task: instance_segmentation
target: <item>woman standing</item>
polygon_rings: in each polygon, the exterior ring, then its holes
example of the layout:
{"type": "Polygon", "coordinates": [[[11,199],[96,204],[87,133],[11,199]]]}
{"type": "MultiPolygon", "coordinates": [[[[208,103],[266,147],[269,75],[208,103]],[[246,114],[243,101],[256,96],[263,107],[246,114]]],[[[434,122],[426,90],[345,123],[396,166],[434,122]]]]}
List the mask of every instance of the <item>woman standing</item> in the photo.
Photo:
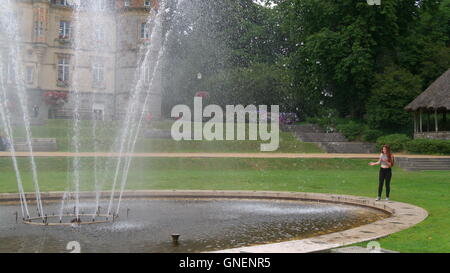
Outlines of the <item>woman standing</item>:
{"type": "Polygon", "coordinates": [[[383,145],[379,160],[376,162],[370,162],[369,165],[372,166],[379,165],[381,166],[379,174],[379,179],[378,194],[377,201],[381,200],[381,197],[384,183],[386,182],[386,201],[390,200],[389,199],[390,193],[390,184],[392,176],[392,168],[394,165],[394,157],[391,152],[390,147],[389,145],[383,145]]]}

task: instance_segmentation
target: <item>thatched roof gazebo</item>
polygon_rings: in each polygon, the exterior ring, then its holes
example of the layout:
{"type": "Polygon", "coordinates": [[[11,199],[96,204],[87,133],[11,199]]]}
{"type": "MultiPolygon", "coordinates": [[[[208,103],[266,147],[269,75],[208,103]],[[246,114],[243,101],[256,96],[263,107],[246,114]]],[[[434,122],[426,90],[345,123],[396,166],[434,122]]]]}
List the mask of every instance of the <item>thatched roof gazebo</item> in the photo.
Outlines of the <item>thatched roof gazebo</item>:
{"type": "Polygon", "coordinates": [[[420,95],[413,101],[404,109],[414,114],[414,126],[415,138],[446,139],[450,140],[450,125],[447,118],[447,115],[450,111],[450,69],[449,69],[433,83],[420,95]]]}

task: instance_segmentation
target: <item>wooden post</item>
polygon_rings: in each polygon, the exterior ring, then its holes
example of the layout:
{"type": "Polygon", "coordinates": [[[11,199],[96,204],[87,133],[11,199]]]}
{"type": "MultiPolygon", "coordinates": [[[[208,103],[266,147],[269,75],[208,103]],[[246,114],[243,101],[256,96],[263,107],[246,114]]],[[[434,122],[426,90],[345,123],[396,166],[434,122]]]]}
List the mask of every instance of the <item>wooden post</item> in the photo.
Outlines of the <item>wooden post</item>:
{"type": "Polygon", "coordinates": [[[417,133],[417,112],[415,112],[413,113],[414,127],[414,133],[417,133]]]}
{"type": "Polygon", "coordinates": [[[443,113],[443,120],[444,128],[442,129],[446,130],[450,130],[450,129],[447,124],[447,110],[445,109],[443,113]]]}
{"type": "Polygon", "coordinates": [[[422,118],[422,111],[420,108],[419,113],[420,125],[419,132],[422,133],[423,127],[422,128],[423,123],[422,118]]]}
{"type": "Polygon", "coordinates": [[[437,110],[435,110],[435,131],[438,132],[439,131],[438,126],[438,117],[437,110]]]}

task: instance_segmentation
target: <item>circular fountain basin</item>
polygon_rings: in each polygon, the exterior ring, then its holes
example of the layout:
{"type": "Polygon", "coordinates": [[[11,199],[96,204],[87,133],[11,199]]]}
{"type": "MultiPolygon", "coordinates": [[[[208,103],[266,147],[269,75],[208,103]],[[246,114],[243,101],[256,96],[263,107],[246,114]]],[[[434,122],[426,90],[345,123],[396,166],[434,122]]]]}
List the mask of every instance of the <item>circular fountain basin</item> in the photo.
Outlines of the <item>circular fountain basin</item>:
{"type": "MultiPolygon", "coordinates": [[[[203,252],[271,244],[286,241],[298,240],[325,235],[352,229],[388,219],[393,215],[389,210],[345,201],[310,199],[299,196],[285,196],[253,193],[227,194],[215,192],[167,192],[154,193],[136,192],[126,194],[118,217],[112,222],[87,225],[49,226],[45,225],[35,226],[26,225],[20,222],[16,223],[15,214],[20,208],[11,202],[0,202],[0,252],[67,252],[66,248],[67,242],[74,241],[80,242],[81,252],[203,252]],[[173,242],[172,234],[180,234],[177,244],[173,242]]],[[[44,197],[46,212],[58,211],[60,205],[54,193],[44,197]]],[[[95,206],[95,201],[86,199],[82,200],[80,209],[87,211],[95,206]]],[[[106,199],[101,206],[107,207],[106,199]]]]}

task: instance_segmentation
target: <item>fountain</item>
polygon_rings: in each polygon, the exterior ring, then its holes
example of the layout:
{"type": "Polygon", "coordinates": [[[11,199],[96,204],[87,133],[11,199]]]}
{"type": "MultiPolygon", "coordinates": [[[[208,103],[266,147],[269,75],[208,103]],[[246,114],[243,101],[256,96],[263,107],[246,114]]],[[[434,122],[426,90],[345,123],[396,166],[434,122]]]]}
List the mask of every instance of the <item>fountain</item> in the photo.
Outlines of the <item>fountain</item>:
{"type": "MultiPolygon", "coordinates": [[[[17,16],[15,7],[16,1],[8,0],[1,11],[0,20],[0,29],[2,36],[2,51],[0,67],[2,77],[0,82],[1,94],[1,119],[6,137],[11,145],[11,153],[16,175],[20,198],[22,216],[26,223],[32,223],[39,218],[44,221],[45,214],[40,195],[38,176],[31,143],[31,133],[27,102],[27,93],[25,87],[22,69],[19,65],[21,55],[19,51],[20,37],[15,35],[18,31],[17,16]],[[29,203],[24,192],[22,179],[14,148],[14,134],[12,128],[13,119],[20,118],[25,129],[32,168],[37,210],[37,217],[33,216],[29,209],[29,203]],[[13,114],[9,106],[13,100],[19,101],[19,112],[13,114]]],[[[110,178],[105,175],[107,166],[114,169],[108,204],[104,218],[108,221],[118,216],[132,157],[127,155],[132,153],[135,147],[148,106],[151,92],[158,87],[156,82],[159,72],[159,63],[164,54],[164,42],[170,34],[170,29],[163,34],[162,19],[166,11],[164,0],[157,9],[153,9],[148,12],[147,25],[153,25],[152,29],[148,29],[151,43],[141,43],[137,58],[139,62],[136,66],[134,86],[130,92],[130,98],[125,109],[125,114],[118,129],[115,142],[111,148],[111,152],[117,152],[120,156],[109,159],[102,164],[96,155],[92,170],[94,174],[93,189],[96,201],[91,210],[92,222],[104,222],[95,220],[100,214],[98,210],[105,181],[110,178]]],[[[76,153],[81,152],[82,124],[82,108],[84,96],[83,68],[88,60],[85,51],[99,59],[103,58],[105,47],[110,41],[111,30],[109,26],[114,18],[115,5],[105,5],[105,1],[87,0],[76,0],[68,2],[72,10],[71,46],[73,50],[73,77],[70,84],[71,89],[70,98],[72,105],[72,131],[70,135],[70,151],[76,153]]],[[[83,182],[81,176],[82,166],[86,164],[83,158],[76,156],[72,159],[70,176],[68,176],[67,189],[62,198],[59,213],[59,223],[66,224],[64,212],[73,208],[72,216],[77,222],[81,222],[80,211],[80,187],[83,182]]],[[[93,118],[91,126],[90,135],[94,140],[98,139],[99,125],[98,118],[93,118]]],[[[97,94],[95,92],[87,107],[93,109],[97,94]]],[[[95,140],[93,149],[95,154],[100,150],[95,140]]],[[[177,8],[184,1],[180,0],[177,4],[177,8]]]]}
{"type": "MultiPolygon", "coordinates": [[[[380,210],[348,205],[306,200],[299,196],[281,197],[258,194],[250,192],[222,192],[153,191],[149,192],[125,192],[122,197],[127,200],[126,209],[132,211],[127,218],[107,219],[110,215],[95,215],[97,223],[92,222],[92,214],[81,214],[81,210],[92,207],[96,203],[95,196],[80,192],[80,221],[76,221],[75,214],[71,212],[63,216],[63,223],[59,222],[59,215],[47,216],[47,220],[36,218],[30,219],[28,225],[17,225],[12,216],[17,205],[6,203],[0,199],[0,218],[3,222],[0,226],[0,237],[2,241],[0,252],[58,252],[70,241],[78,241],[85,252],[194,252],[215,251],[224,249],[292,240],[297,240],[334,232],[339,232],[385,219],[389,214],[380,210]],[[45,232],[47,239],[43,242],[40,235],[45,232]],[[45,229],[34,228],[39,226],[45,229]]],[[[60,194],[45,194],[46,206],[49,211],[58,209],[60,194]]],[[[109,199],[101,201],[102,205],[108,205],[109,199]]]]}
{"type": "Polygon", "coordinates": [[[23,219],[30,219],[30,213],[27,200],[24,192],[22,179],[17,161],[12,127],[14,119],[18,119],[24,126],[26,133],[26,140],[28,148],[31,154],[30,159],[30,163],[32,170],[32,176],[35,193],[38,217],[44,217],[44,212],[40,195],[39,185],[36,164],[32,154],[33,150],[31,142],[30,118],[28,113],[27,96],[23,81],[23,73],[21,67],[21,57],[19,45],[18,26],[13,1],[8,0],[3,3],[3,8],[0,12],[0,36],[3,37],[0,42],[1,51],[0,56],[0,109],[1,121],[7,138],[10,144],[13,164],[16,174],[22,214],[23,219]]]}
{"type": "MultiPolygon", "coordinates": [[[[104,151],[97,140],[102,137],[104,124],[101,118],[95,116],[86,128],[84,123],[85,108],[92,112],[101,92],[96,93],[88,100],[85,95],[86,83],[83,79],[85,68],[107,58],[108,53],[121,50],[107,47],[112,34],[111,21],[116,20],[114,7],[97,0],[69,0],[72,16],[71,38],[62,42],[74,52],[71,57],[72,75],[70,81],[71,129],[68,134],[69,151],[76,154],[70,161],[70,171],[67,176],[65,191],[55,193],[41,192],[39,185],[39,174],[33,152],[28,100],[21,63],[21,53],[16,1],[8,0],[2,2],[0,14],[0,122],[3,133],[10,144],[10,152],[18,189],[18,195],[0,195],[0,237],[2,241],[0,251],[33,251],[58,252],[61,243],[72,239],[87,247],[86,252],[154,251],[163,252],[183,251],[188,252],[205,251],[303,238],[345,230],[384,219],[392,212],[388,209],[356,202],[343,202],[330,199],[317,203],[320,198],[296,195],[281,197],[279,193],[175,192],[128,192],[126,187],[136,145],[152,100],[152,92],[161,88],[161,66],[167,53],[167,43],[174,31],[174,25],[165,23],[168,16],[175,22],[182,17],[188,0],[160,1],[158,7],[149,10],[144,31],[144,39],[136,50],[136,58],[129,61],[136,68],[122,116],[116,117],[114,141],[109,150],[118,156],[102,158],[99,153],[104,151]],[[23,127],[29,155],[33,193],[25,193],[23,175],[14,146],[15,136],[14,126],[23,127]],[[86,150],[84,138],[91,139],[94,158],[82,158],[79,153],[86,150]],[[50,240],[38,244],[40,230],[36,226],[51,229],[50,240]],[[87,169],[92,177],[85,178],[87,169]],[[20,204],[20,215],[16,205],[20,204]],[[20,225],[20,217],[25,225],[20,225]],[[127,216],[122,219],[121,212],[127,216]]],[[[117,64],[111,64],[111,68],[118,69],[117,64]]]]}

